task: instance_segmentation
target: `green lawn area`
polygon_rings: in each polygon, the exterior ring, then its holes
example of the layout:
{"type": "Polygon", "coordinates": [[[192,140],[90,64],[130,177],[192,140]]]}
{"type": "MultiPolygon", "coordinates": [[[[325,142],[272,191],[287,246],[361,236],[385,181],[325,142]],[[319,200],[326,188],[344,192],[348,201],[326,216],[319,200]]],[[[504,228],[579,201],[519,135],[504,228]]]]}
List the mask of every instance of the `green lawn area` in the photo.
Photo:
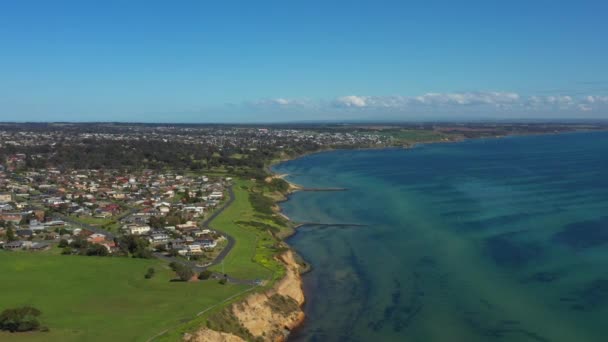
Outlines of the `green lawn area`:
{"type": "MultiPolygon", "coordinates": [[[[42,310],[41,323],[50,328],[50,332],[18,334],[0,333],[0,340],[8,339],[19,342],[44,341],[143,341],[166,331],[154,341],[178,341],[182,332],[204,325],[206,318],[247,294],[248,286],[222,285],[215,281],[193,283],[169,282],[175,276],[164,261],[113,257],[62,256],[57,254],[58,249],[40,253],[0,251],[0,309],[30,305],[42,310]],[[154,267],[157,274],[151,279],[145,279],[144,275],[149,267],[154,267]],[[197,318],[196,313],[206,312],[197,318]]],[[[212,222],[212,227],[230,234],[237,242],[224,261],[225,272],[236,278],[272,280],[260,289],[266,289],[285,274],[284,266],[273,258],[279,252],[276,248],[277,240],[266,230],[246,224],[236,224],[237,221],[265,223],[276,227],[276,223],[254,210],[249,201],[249,191],[254,185],[251,181],[237,180],[234,186],[235,201],[212,222]]],[[[221,271],[221,264],[213,268],[221,271]]]]}
{"type": "Polygon", "coordinates": [[[157,260],[107,257],[62,256],[50,252],[40,253],[0,251],[0,309],[29,305],[39,308],[42,312],[41,322],[50,328],[50,332],[18,334],[0,333],[0,340],[23,341],[144,341],[166,329],[172,329],[194,318],[196,314],[248,288],[236,285],[221,285],[214,281],[194,283],[169,282],[174,276],[165,263],[157,260]],[[147,281],[143,275],[150,266],[156,268],[156,275],[147,281]]]}
{"type": "Polygon", "coordinates": [[[100,226],[111,223],[112,222],[112,218],[98,218],[90,216],[80,216],[70,215],[69,218],[81,223],[86,224],[88,224],[96,226],[100,226]]]}
{"type": "MultiPolygon", "coordinates": [[[[243,187],[251,187],[251,181],[237,180],[233,188],[235,196],[234,202],[211,223],[212,228],[225,232],[237,240],[232,250],[224,260],[224,271],[232,276],[245,279],[275,279],[283,273],[283,267],[273,258],[276,252],[272,247],[275,241],[269,233],[252,227],[236,224],[235,221],[244,221],[259,220],[249,201],[248,190],[243,187]]],[[[217,265],[213,269],[221,272],[222,265],[217,265]]]]}

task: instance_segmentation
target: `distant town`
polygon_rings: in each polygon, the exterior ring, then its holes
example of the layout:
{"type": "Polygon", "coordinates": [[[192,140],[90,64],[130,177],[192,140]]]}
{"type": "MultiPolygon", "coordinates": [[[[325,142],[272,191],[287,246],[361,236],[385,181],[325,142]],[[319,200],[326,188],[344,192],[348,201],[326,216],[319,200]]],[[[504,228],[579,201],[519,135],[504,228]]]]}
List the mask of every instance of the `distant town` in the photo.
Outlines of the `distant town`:
{"type": "Polygon", "coordinates": [[[0,233],[4,238],[0,242],[3,249],[39,251],[60,245],[63,254],[102,255],[123,255],[134,254],[149,257],[154,253],[196,261],[201,265],[210,264],[228,242],[223,234],[205,226],[204,221],[224,200],[233,177],[247,177],[261,180],[269,175],[267,167],[271,162],[325,149],[350,148],[407,147],[417,143],[455,141],[473,137],[604,129],[603,124],[419,124],[397,125],[288,125],[258,126],[118,124],[68,124],[64,123],[26,124],[0,124],[0,233]],[[134,239],[145,241],[145,249],[129,251],[127,247],[134,239]]]}

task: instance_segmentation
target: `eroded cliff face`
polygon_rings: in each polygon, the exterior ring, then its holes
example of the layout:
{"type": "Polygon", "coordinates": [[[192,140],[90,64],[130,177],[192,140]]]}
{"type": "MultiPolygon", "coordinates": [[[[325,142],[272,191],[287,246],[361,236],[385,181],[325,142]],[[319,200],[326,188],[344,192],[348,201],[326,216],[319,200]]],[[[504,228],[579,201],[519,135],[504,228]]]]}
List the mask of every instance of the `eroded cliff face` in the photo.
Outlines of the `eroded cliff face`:
{"type": "MultiPolygon", "coordinates": [[[[276,284],[273,288],[262,293],[257,293],[250,295],[240,302],[232,305],[229,309],[236,320],[254,339],[266,341],[284,341],[291,330],[301,324],[304,318],[304,314],[301,307],[305,300],[302,288],[299,266],[295,260],[292,252],[288,251],[280,256],[281,261],[286,265],[286,276],[276,284]]],[[[224,341],[229,342],[245,340],[235,335],[214,331],[204,327],[195,333],[185,336],[184,340],[189,342],[224,341]]]]}
{"type": "Polygon", "coordinates": [[[209,329],[205,328],[199,330],[192,334],[186,334],[184,337],[184,341],[193,342],[245,342],[241,337],[227,333],[219,332],[209,329]]]}

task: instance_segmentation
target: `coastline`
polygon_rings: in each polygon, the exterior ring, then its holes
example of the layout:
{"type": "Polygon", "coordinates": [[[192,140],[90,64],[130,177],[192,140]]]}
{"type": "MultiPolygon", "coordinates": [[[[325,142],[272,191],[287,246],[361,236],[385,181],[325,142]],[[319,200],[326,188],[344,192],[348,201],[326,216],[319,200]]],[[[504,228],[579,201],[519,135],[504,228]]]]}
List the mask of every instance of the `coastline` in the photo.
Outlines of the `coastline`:
{"type": "MultiPolygon", "coordinates": [[[[293,254],[295,258],[299,258],[303,264],[308,266],[300,271],[300,276],[313,270],[312,265],[304,260],[294,249],[285,242],[288,238],[293,236],[301,225],[299,225],[283,212],[280,204],[289,200],[291,195],[299,191],[303,191],[306,187],[286,179],[290,175],[286,173],[277,173],[271,169],[275,166],[293,160],[315,154],[344,150],[373,150],[396,149],[411,149],[429,144],[447,144],[464,142],[472,140],[495,139],[511,137],[549,135],[568,134],[592,132],[597,130],[575,130],[577,131],[563,132],[529,133],[509,134],[498,136],[479,137],[469,138],[464,137],[457,139],[436,141],[418,142],[407,145],[398,146],[365,147],[345,148],[341,149],[335,148],[326,148],[315,151],[308,152],[295,156],[277,159],[272,161],[266,168],[271,175],[270,178],[278,178],[283,180],[289,184],[289,190],[280,199],[275,200],[276,212],[282,217],[288,220],[293,229],[291,233],[281,238],[285,243],[293,254]]],[[[290,331],[300,328],[305,320],[304,312],[302,318],[297,324],[290,328],[290,331]]],[[[299,287],[303,289],[303,284],[301,278],[299,280],[299,287]]],[[[284,341],[286,341],[289,335],[286,335],[284,341]]],[[[302,291],[303,296],[307,295],[302,291]]],[[[305,302],[302,302],[301,308],[305,302]]]]}
{"type": "MultiPolygon", "coordinates": [[[[303,306],[306,300],[301,275],[311,271],[313,267],[301,257],[292,247],[287,244],[286,240],[297,233],[299,225],[283,212],[280,204],[289,200],[291,195],[306,188],[301,185],[286,179],[290,174],[276,172],[272,170],[273,166],[313,154],[344,150],[372,150],[395,149],[410,149],[428,144],[464,142],[464,141],[502,138],[514,136],[551,135],[569,133],[580,133],[584,131],[572,131],[570,132],[550,132],[539,134],[515,134],[487,137],[480,137],[412,143],[406,146],[388,146],[343,148],[326,148],[297,155],[273,160],[266,168],[270,176],[266,179],[267,183],[276,178],[283,180],[289,184],[288,190],[280,195],[273,198],[275,213],[287,221],[287,225],[291,228],[290,232],[278,237],[287,250],[277,257],[285,266],[287,274],[266,290],[253,293],[226,308],[246,330],[256,332],[254,338],[259,338],[265,341],[287,341],[291,332],[301,327],[305,320],[303,306]],[[295,297],[287,296],[297,301],[297,307],[292,307],[288,315],[278,314],[271,302],[274,295],[279,294],[283,295],[285,290],[296,291],[295,297]],[[286,262],[285,255],[289,255],[289,262],[286,262]]],[[[204,341],[245,341],[242,337],[204,327],[202,327],[194,333],[184,336],[184,340],[193,342],[204,341]]]]}

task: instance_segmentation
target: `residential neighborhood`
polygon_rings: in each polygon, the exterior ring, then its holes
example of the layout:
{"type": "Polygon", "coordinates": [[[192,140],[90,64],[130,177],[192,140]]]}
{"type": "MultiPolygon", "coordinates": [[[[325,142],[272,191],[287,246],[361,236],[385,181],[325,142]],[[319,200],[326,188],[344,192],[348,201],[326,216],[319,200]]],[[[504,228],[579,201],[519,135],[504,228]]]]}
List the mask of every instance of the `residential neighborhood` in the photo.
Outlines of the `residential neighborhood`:
{"type": "Polygon", "coordinates": [[[0,172],[0,246],[7,251],[25,250],[32,251],[46,250],[54,246],[65,247],[66,253],[76,240],[84,240],[90,245],[104,246],[108,255],[119,254],[121,237],[132,236],[145,241],[149,251],[209,263],[226,244],[226,238],[222,234],[202,225],[203,220],[224,201],[226,187],[231,186],[231,178],[211,177],[204,175],[164,173],[147,170],[139,172],[123,172],[111,170],[80,170],[64,171],[54,168],[40,169],[19,174],[3,168],[0,172]]]}

